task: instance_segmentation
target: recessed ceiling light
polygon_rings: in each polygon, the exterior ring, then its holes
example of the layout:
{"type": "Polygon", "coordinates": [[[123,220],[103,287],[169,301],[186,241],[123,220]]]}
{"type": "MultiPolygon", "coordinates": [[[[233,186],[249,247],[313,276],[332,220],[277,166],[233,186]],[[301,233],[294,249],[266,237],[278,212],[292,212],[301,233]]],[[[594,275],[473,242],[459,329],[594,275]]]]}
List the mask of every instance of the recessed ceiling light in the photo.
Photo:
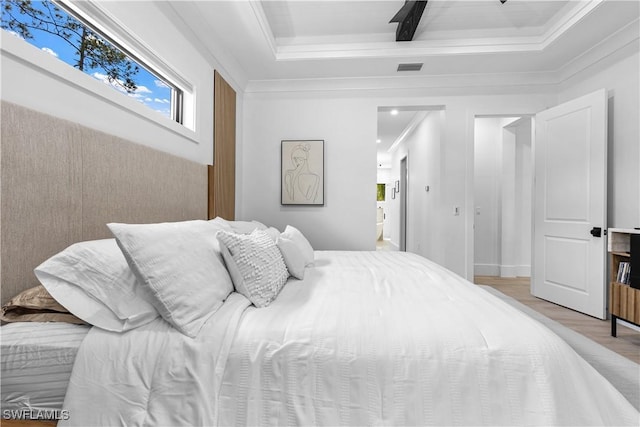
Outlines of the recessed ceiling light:
{"type": "Polygon", "coordinates": [[[390,112],[391,115],[398,115],[399,111],[396,109],[392,109],[390,112]]]}
{"type": "Polygon", "coordinates": [[[376,141],[377,143],[381,143],[381,139],[377,139],[376,141]]]}

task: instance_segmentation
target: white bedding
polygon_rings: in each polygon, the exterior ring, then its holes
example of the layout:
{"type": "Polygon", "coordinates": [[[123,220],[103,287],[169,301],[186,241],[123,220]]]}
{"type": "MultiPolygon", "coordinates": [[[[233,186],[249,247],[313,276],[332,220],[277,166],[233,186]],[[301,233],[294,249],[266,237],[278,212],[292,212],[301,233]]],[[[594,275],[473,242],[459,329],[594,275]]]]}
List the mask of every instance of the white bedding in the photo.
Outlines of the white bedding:
{"type": "Polygon", "coordinates": [[[0,328],[1,348],[1,408],[4,416],[15,418],[23,418],[32,412],[61,410],[76,354],[90,326],[56,322],[17,322],[4,325],[0,328]]]}
{"type": "Polygon", "coordinates": [[[479,288],[417,255],[387,252],[316,252],[315,267],[308,268],[302,281],[290,279],[275,301],[266,308],[249,307],[246,298],[234,293],[208,322],[195,340],[182,335],[160,320],[121,335],[92,330],[79,352],[65,403],[71,418],[59,425],[464,425],[639,425],[640,414],[597,372],[547,328],[479,288]]]}
{"type": "Polygon", "coordinates": [[[94,328],[90,331],[77,356],[63,408],[68,411],[69,419],[60,421],[57,425],[96,426],[161,426],[213,425],[217,415],[217,392],[233,335],[243,311],[251,303],[240,294],[232,293],[222,306],[204,325],[198,336],[194,339],[180,333],[161,318],[133,330],[121,334],[94,328]]]}

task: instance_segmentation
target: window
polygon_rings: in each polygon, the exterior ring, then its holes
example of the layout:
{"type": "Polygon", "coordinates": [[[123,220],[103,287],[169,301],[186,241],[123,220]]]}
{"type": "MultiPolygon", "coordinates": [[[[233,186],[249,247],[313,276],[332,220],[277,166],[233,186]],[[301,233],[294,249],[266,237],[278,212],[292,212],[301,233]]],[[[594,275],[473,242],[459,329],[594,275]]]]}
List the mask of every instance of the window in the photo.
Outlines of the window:
{"type": "Polygon", "coordinates": [[[165,79],[161,77],[133,55],[114,43],[104,34],[67,10],[62,4],[48,0],[35,1],[29,0],[2,0],[2,28],[85,73],[171,119],[182,124],[182,91],[165,79]]]}

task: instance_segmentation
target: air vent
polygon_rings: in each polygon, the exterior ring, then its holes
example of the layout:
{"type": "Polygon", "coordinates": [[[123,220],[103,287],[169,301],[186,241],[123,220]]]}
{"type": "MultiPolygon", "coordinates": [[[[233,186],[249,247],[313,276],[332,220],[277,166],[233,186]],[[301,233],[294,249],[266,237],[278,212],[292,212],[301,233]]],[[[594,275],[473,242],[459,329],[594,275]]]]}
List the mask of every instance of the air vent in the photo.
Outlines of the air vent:
{"type": "Polygon", "coordinates": [[[407,63],[403,64],[399,64],[397,70],[398,72],[411,71],[420,71],[423,65],[423,63],[407,63]]]}

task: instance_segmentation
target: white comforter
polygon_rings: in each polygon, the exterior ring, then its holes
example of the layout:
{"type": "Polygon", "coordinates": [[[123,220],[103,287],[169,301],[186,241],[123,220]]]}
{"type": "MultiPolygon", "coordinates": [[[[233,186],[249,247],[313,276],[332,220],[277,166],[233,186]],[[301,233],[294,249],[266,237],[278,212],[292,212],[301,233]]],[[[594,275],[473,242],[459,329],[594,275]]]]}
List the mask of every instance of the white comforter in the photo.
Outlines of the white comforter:
{"type": "Polygon", "coordinates": [[[479,288],[423,258],[412,254],[384,252],[316,252],[316,262],[302,281],[291,279],[271,306],[257,310],[238,294],[232,294],[220,311],[212,317],[195,340],[181,335],[161,320],[125,334],[112,334],[93,328],[79,352],[64,407],[70,411],[69,424],[82,425],[558,425],[639,425],[640,414],[598,373],[550,330],[479,288]]]}

